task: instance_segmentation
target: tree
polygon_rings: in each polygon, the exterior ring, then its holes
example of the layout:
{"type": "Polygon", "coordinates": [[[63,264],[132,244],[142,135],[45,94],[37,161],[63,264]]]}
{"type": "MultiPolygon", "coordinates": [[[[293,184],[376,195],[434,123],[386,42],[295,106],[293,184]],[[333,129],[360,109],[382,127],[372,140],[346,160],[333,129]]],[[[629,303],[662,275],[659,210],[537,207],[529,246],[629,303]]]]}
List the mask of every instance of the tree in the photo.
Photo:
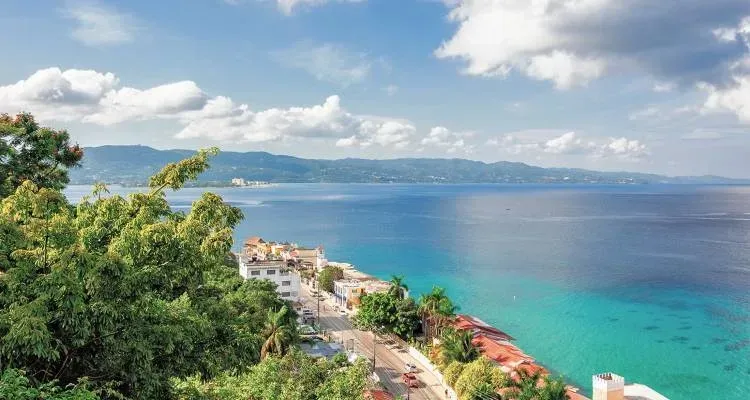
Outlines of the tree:
{"type": "Polygon", "coordinates": [[[416,305],[412,299],[398,299],[385,292],[369,294],[362,296],[359,309],[353,320],[356,327],[365,330],[374,330],[382,328],[385,331],[394,333],[403,338],[408,338],[412,336],[417,327],[419,322],[419,318],[416,305]]]}
{"type": "Polygon", "coordinates": [[[422,322],[428,344],[432,338],[439,336],[441,330],[455,314],[457,308],[452,302],[445,292],[445,288],[434,286],[430,293],[422,295],[419,300],[419,312],[422,317],[422,322]]]}
{"type": "Polygon", "coordinates": [[[441,353],[443,360],[443,364],[446,365],[452,362],[469,363],[480,357],[480,351],[473,343],[473,334],[471,331],[449,328],[442,331],[441,349],[441,353]]]}
{"type": "Polygon", "coordinates": [[[451,386],[455,384],[464,368],[465,364],[457,361],[453,361],[446,366],[442,371],[442,374],[446,382],[451,386]]]}
{"type": "Polygon", "coordinates": [[[290,345],[295,342],[296,334],[297,330],[295,325],[294,316],[286,305],[285,305],[275,312],[271,310],[268,311],[268,317],[263,334],[265,341],[261,348],[261,359],[265,359],[269,354],[284,355],[287,351],[290,345]]]}
{"type": "Polygon", "coordinates": [[[21,371],[14,369],[6,369],[0,376],[0,399],[27,400],[96,400],[100,398],[93,393],[85,388],[85,383],[74,385],[64,389],[56,386],[54,381],[34,387],[30,381],[21,371]]]}
{"type": "Polygon", "coordinates": [[[343,279],[343,271],[340,267],[332,266],[326,266],[318,275],[318,289],[333,293],[334,289],[334,281],[338,280],[343,279]]]}
{"type": "Polygon", "coordinates": [[[369,371],[368,363],[364,360],[360,360],[352,365],[342,365],[324,359],[316,360],[298,351],[292,351],[283,357],[271,356],[265,359],[245,373],[236,376],[224,374],[210,381],[202,381],[195,376],[180,380],[173,380],[177,400],[279,400],[330,400],[349,399],[360,400],[367,383],[369,371]]]}
{"type": "Polygon", "coordinates": [[[393,275],[390,280],[391,286],[388,292],[390,295],[401,299],[405,297],[405,294],[408,290],[408,286],[404,283],[404,279],[403,275],[393,275]]]}
{"type": "Polygon", "coordinates": [[[0,202],[0,371],[12,368],[24,370],[33,388],[56,381],[62,388],[86,379],[91,390],[110,398],[127,397],[132,399],[171,398],[171,379],[197,375],[208,380],[227,371],[244,372],[259,360],[263,329],[269,309],[280,310],[284,304],[270,282],[242,281],[228,255],[232,244],[232,231],[242,218],[242,213],[213,193],[204,193],[186,212],[171,211],[163,190],[177,190],[208,167],[208,158],[217,151],[209,150],[168,166],[152,177],[149,192],[105,197],[101,187],[94,196],[72,207],[58,189],[41,186],[27,179],[0,202]]]}
{"type": "Polygon", "coordinates": [[[71,145],[68,131],[40,127],[31,114],[21,113],[12,118],[7,114],[0,114],[0,199],[10,194],[25,181],[29,180],[34,183],[37,187],[55,189],[61,189],[68,183],[67,169],[78,166],[83,155],[82,149],[77,145],[71,145]]]}
{"type": "Polygon", "coordinates": [[[551,378],[538,371],[531,373],[524,370],[517,370],[518,378],[509,382],[507,390],[503,400],[569,400],[564,381],[560,378],[551,378]]]}
{"type": "Polygon", "coordinates": [[[490,389],[494,392],[501,388],[506,387],[509,383],[509,377],[505,374],[491,361],[485,357],[481,357],[470,363],[466,364],[454,386],[454,389],[460,400],[472,400],[477,393],[485,393],[490,389]]]}

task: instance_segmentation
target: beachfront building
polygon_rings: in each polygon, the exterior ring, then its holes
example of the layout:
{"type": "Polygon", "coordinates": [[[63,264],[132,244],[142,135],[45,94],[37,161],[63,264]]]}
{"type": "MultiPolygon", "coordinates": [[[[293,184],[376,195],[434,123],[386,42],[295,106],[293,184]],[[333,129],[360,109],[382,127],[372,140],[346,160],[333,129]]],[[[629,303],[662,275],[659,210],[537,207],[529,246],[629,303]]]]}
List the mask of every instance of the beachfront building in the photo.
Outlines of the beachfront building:
{"type": "Polygon", "coordinates": [[[592,384],[593,400],[668,400],[667,398],[649,387],[645,385],[635,383],[626,385],[624,377],[611,373],[603,373],[592,376],[592,384]]]}
{"type": "Polygon", "coordinates": [[[364,292],[364,288],[361,282],[356,280],[338,280],[334,282],[334,300],[337,305],[348,309],[352,309],[358,306],[360,297],[364,292]]]}
{"type": "Polygon", "coordinates": [[[269,252],[268,243],[260,237],[255,236],[250,238],[246,240],[243,246],[243,254],[252,259],[261,260],[265,260],[269,252]]]}
{"type": "Polygon", "coordinates": [[[315,248],[308,248],[293,246],[288,252],[284,253],[284,258],[295,262],[299,265],[306,268],[314,268],[318,270],[321,270],[328,264],[323,247],[319,246],[315,248]]]}
{"type": "Polygon", "coordinates": [[[298,303],[300,295],[300,279],[299,274],[287,267],[287,263],[283,260],[273,261],[254,260],[246,255],[242,254],[239,261],[239,273],[245,279],[266,279],[274,282],[277,286],[277,291],[282,299],[298,303]]]}

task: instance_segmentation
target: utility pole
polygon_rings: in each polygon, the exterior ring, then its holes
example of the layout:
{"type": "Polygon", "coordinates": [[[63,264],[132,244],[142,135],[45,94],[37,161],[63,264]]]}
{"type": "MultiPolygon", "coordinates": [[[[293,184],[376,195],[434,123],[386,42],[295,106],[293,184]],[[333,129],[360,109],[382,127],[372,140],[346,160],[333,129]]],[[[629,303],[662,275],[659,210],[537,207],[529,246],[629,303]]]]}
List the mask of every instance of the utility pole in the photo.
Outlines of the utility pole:
{"type": "Polygon", "coordinates": [[[377,331],[373,330],[373,359],[372,366],[373,372],[375,371],[376,363],[376,347],[377,337],[376,332],[377,331]]]}

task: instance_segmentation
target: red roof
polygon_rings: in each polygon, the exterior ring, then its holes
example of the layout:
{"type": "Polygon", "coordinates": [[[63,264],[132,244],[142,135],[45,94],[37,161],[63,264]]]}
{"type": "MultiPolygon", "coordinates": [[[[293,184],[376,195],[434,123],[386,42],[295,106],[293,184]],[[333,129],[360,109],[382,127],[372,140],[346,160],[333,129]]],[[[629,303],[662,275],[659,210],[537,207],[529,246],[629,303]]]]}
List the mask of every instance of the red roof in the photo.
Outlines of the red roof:
{"type": "Polygon", "coordinates": [[[265,243],[265,241],[260,237],[254,236],[256,237],[251,237],[245,241],[245,245],[255,245],[263,243],[265,243]]]}
{"type": "Polygon", "coordinates": [[[496,328],[477,318],[467,315],[457,315],[453,325],[456,329],[465,330],[471,330],[476,335],[481,334],[494,340],[503,341],[507,341],[514,340],[511,336],[506,333],[501,331],[496,328]]]}
{"type": "Polygon", "coordinates": [[[516,346],[508,342],[499,342],[482,334],[479,334],[474,336],[474,344],[481,348],[482,354],[501,365],[508,367],[512,369],[522,363],[533,363],[534,359],[524,353],[516,346]]]}
{"type": "Polygon", "coordinates": [[[370,400],[394,400],[394,396],[388,392],[387,391],[379,390],[368,390],[364,392],[364,398],[370,400]]]}

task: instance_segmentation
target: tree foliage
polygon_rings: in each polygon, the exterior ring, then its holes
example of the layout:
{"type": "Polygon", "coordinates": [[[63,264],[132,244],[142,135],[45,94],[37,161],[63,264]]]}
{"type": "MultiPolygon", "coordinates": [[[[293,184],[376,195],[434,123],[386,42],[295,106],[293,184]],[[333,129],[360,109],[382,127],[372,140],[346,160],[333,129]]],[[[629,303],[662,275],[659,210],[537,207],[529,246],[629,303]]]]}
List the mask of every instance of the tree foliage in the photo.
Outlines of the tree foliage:
{"type": "Polygon", "coordinates": [[[509,377],[501,371],[494,363],[485,357],[480,357],[474,361],[465,365],[461,373],[454,386],[454,389],[460,400],[469,400],[474,399],[477,393],[485,393],[489,387],[494,392],[509,385],[509,377]]]}
{"type": "Polygon", "coordinates": [[[71,145],[68,132],[64,130],[55,130],[39,126],[32,115],[27,113],[21,113],[12,118],[7,114],[0,114],[0,198],[7,196],[11,193],[25,181],[29,180],[38,187],[54,189],[62,189],[68,182],[67,168],[78,166],[83,155],[82,149],[77,145],[71,145]]]}
{"type": "Polygon", "coordinates": [[[428,344],[432,339],[439,336],[442,330],[454,316],[457,308],[447,295],[444,288],[440,287],[434,286],[430,292],[419,297],[419,313],[422,318],[422,324],[428,344]]]}
{"type": "Polygon", "coordinates": [[[451,386],[455,384],[464,368],[466,364],[456,361],[450,363],[442,370],[442,374],[446,382],[451,386]]]}
{"type": "Polygon", "coordinates": [[[21,371],[14,369],[6,369],[0,376],[0,399],[25,400],[97,400],[99,397],[92,392],[87,390],[84,383],[73,385],[63,389],[55,385],[56,382],[45,383],[37,386],[32,385],[30,381],[21,371]]]}
{"type": "Polygon", "coordinates": [[[443,359],[442,364],[447,365],[452,362],[469,363],[480,357],[480,350],[473,343],[473,332],[466,330],[459,330],[451,328],[447,328],[442,332],[441,339],[441,355],[443,359]]]}
{"type": "Polygon", "coordinates": [[[332,293],[334,290],[334,281],[342,279],[344,277],[342,268],[335,266],[326,266],[318,275],[318,285],[319,289],[332,293]]]}
{"type": "Polygon", "coordinates": [[[419,325],[419,317],[415,303],[411,298],[402,299],[393,296],[388,293],[373,293],[362,296],[360,307],[354,319],[354,323],[359,329],[368,330],[383,330],[387,332],[391,332],[403,338],[411,338],[419,325]]]}
{"type": "Polygon", "coordinates": [[[319,400],[362,399],[369,372],[368,362],[362,360],[352,365],[343,366],[339,363],[322,359],[317,360],[294,350],[283,357],[270,356],[244,374],[233,376],[224,374],[209,382],[203,382],[196,377],[173,381],[177,399],[182,400],[304,400],[319,400]]]}
{"type": "Polygon", "coordinates": [[[172,212],[165,198],[164,188],[178,189],[206,168],[211,150],[171,165],[153,178],[151,192],[105,197],[101,186],[93,198],[86,198],[73,208],[54,185],[27,180],[0,202],[0,369],[16,368],[24,370],[33,388],[55,380],[64,387],[85,377],[91,389],[111,399],[121,395],[133,399],[170,398],[170,379],[197,375],[206,380],[225,371],[243,372],[259,360],[268,310],[280,311],[284,304],[269,281],[241,280],[227,256],[232,244],[232,231],[243,215],[213,193],[204,193],[187,212],[172,212]]]}

